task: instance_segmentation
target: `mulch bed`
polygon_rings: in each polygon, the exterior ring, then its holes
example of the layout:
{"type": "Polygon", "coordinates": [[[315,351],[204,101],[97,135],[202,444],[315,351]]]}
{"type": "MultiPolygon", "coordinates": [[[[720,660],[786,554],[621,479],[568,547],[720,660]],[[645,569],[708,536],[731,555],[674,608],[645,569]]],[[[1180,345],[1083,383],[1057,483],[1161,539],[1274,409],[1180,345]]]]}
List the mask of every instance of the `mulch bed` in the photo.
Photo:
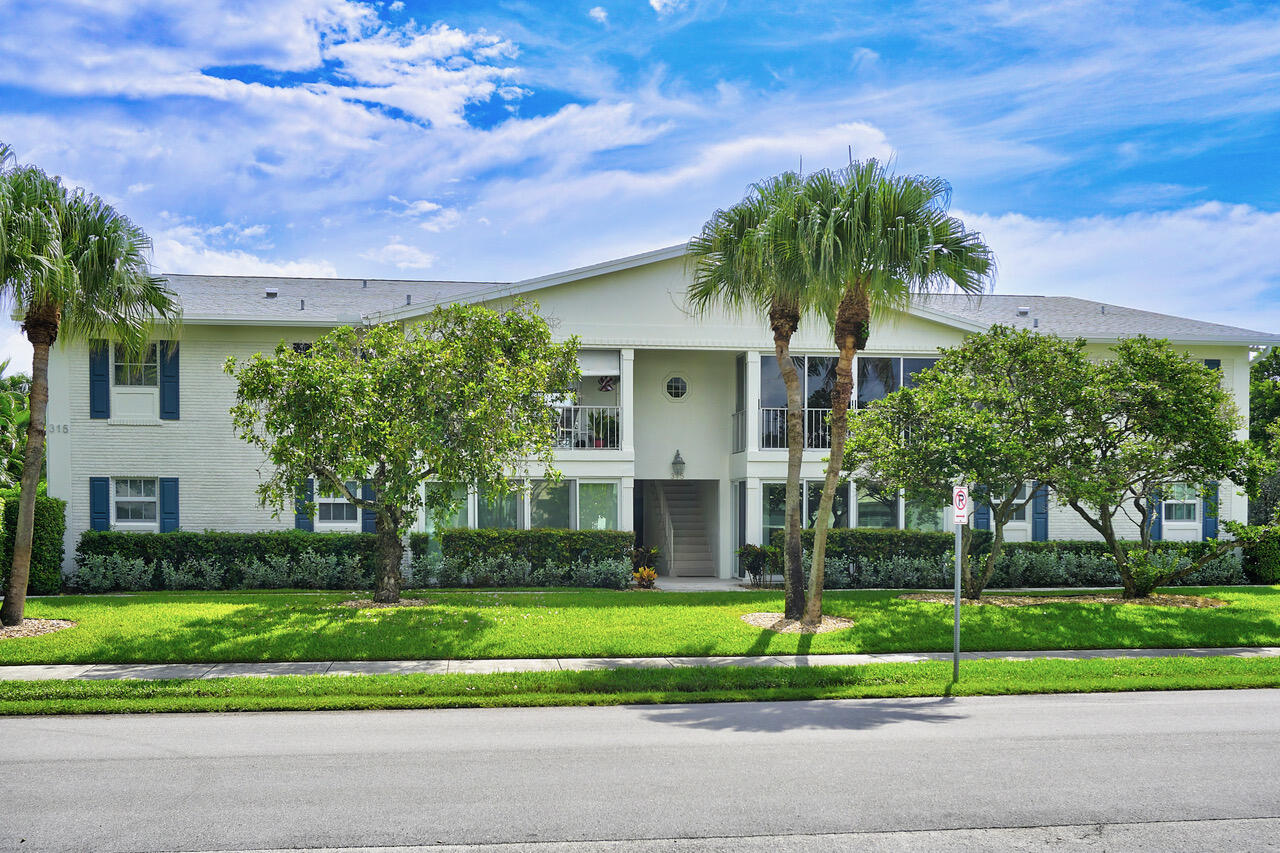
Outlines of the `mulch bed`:
{"type": "MultiPolygon", "coordinates": [[[[1227,602],[1217,599],[1200,596],[1171,594],[1154,594],[1146,598],[1126,599],[1116,594],[1084,594],[1080,595],[983,595],[978,602],[962,598],[962,603],[966,605],[989,605],[1005,607],[1033,606],[1056,603],[1091,603],[1192,608],[1213,608],[1226,606],[1227,602]]],[[[954,595],[933,593],[911,593],[897,596],[901,599],[934,603],[954,604],[954,595]]]]}
{"type": "Polygon", "coordinates": [[[75,621],[54,619],[36,619],[26,618],[19,626],[5,627],[0,627],[0,640],[38,636],[73,627],[77,624],[75,621]]]}
{"type": "Polygon", "coordinates": [[[772,612],[746,613],[740,618],[750,625],[783,634],[795,634],[799,633],[812,634],[826,633],[853,628],[854,620],[843,617],[824,616],[818,626],[806,626],[797,620],[786,619],[782,613],[772,612]]]}
{"type": "Polygon", "coordinates": [[[403,598],[394,603],[381,603],[375,602],[371,599],[362,599],[343,601],[339,605],[359,609],[379,609],[405,607],[420,607],[433,605],[439,602],[433,599],[403,598]]]}

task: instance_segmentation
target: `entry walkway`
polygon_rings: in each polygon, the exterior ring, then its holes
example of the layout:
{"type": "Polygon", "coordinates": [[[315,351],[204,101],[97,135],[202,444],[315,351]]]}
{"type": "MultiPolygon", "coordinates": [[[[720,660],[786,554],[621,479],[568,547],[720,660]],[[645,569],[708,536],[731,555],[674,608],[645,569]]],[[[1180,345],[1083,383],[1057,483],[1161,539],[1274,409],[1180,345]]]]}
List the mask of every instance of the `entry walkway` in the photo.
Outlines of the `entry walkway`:
{"type": "MultiPolygon", "coordinates": [[[[242,676],[315,675],[371,675],[416,673],[441,674],[546,671],[576,671],[631,668],[716,667],[801,667],[951,660],[951,652],[914,653],[691,657],[555,658],[461,660],[272,662],[261,663],[135,664],[45,664],[0,666],[0,680],[103,679],[210,679],[242,676]]],[[[963,652],[962,660],[1008,660],[1188,657],[1280,657],[1280,647],[1234,647],[1224,648],[1071,650],[963,652]]]]}

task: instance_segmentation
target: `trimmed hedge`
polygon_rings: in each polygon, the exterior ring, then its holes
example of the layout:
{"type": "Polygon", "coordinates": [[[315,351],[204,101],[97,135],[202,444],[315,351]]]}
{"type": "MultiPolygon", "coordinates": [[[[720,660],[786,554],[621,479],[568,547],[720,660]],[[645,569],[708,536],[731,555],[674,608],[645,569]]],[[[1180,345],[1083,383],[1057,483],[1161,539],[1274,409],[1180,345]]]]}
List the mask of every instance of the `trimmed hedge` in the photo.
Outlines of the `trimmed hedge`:
{"type": "MultiPolygon", "coordinates": [[[[63,587],[62,564],[64,555],[65,501],[39,494],[36,503],[28,593],[34,595],[58,594],[63,587]]],[[[0,490],[0,499],[3,503],[3,563],[0,567],[0,583],[7,583],[12,562],[19,504],[19,490],[0,490]]]]}
{"type": "MultiPolygon", "coordinates": [[[[496,557],[522,559],[537,567],[549,564],[564,566],[579,563],[595,563],[625,558],[630,559],[629,553],[635,542],[635,534],[629,531],[573,530],[544,528],[528,530],[456,529],[445,530],[439,533],[441,555],[445,558],[480,560],[496,557]]],[[[426,554],[426,534],[411,534],[410,545],[415,556],[426,554]]]]}
{"type": "MultiPolygon", "coordinates": [[[[954,534],[950,532],[921,531],[878,528],[838,528],[828,531],[826,550],[827,558],[851,561],[888,558],[893,556],[918,557],[931,557],[954,552],[954,534]]],[[[984,553],[989,546],[991,535],[989,531],[973,530],[972,553],[984,553]]],[[[771,544],[781,552],[784,545],[785,531],[774,531],[771,544]]],[[[802,535],[803,549],[811,552],[813,544],[813,530],[804,530],[802,535]]]]}
{"type": "Polygon", "coordinates": [[[1251,583],[1270,585],[1280,584],[1280,535],[1266,535],[1256,544],[1244,552],[1244,569],[1251,583]]]}
{"type": "Polygon", "coordinates": [[[343,558],[354,561],[362,572],[375,577],[378,565],[376,534],[356,533],[322,533],[292,530],[241,533],[220,531],[152,533],[90,530],[83,533],[77,546],[76,562],[79,567],[91,556],[115,556],[127,561],[140,560],[154,572],[149,588],[162,590],[167,585],[160,565],[180,566],[209,559],[224,568],[221,588],[239,588],[243,585],[245,566],[254,561],[285,560],[297,563],[306,551],[318,557],[343,558]]]}

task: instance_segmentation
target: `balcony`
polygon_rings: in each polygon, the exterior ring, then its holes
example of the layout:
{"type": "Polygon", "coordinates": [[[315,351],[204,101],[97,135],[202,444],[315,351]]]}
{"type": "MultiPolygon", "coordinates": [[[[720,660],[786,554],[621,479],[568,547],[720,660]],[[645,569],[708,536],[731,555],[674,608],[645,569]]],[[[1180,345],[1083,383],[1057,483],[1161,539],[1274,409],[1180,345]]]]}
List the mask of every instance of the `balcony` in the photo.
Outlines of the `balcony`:
{"type": "MultiPolygon", "coordinates": [[[[760,408],[760,449],[786,449],[788,445],[787,440],[787,408],[760,408]]],[[[831,410],[827,408],[808,408],[802,411],[805,428],[804,449],[831,449],[831,434],[829,420],[831,410]]]]}
{"type": "Polygon", "coordinates": [[[564,449],[606,449],[615,450],[621,448],[621,406],[585,406],[560,406],[560,414],[557,447],[564,449]]]}

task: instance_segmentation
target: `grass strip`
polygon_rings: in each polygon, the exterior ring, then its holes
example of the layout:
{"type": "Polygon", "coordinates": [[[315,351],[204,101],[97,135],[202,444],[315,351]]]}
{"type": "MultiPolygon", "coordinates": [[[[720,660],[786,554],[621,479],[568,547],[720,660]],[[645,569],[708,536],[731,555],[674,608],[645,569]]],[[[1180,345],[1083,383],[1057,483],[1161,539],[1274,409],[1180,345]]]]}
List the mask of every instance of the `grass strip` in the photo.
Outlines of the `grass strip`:
{"type": "Polygon", "coordinates": [[[199,680],[121,681],[68,680],[0,682],[0,715],[174,712],[198,712],[563,706],[786,700],[1032,694],[1280,687],[1280,658],[1183,657],[1154,659],[991,661],[963,661],[961,683],[951,684],[951,663],[939,662],[798,668],[723,668],[651,669],[443,675],[293,676],[199,680]]]}
{"type": "MultiPolygon", "coordinates": [[[[408,593],[432,601],[428,607],[360,610],[341,606],[353,593],[143,593],[127,596],[69,596],[32,600],[27,616],[75,621],[76,627],[41,636],[0,640],[0,663],[124,663],[450,659],[552,657],[765,655],[951,650],[953,612],[948,604],[901,600],[895,591],[831,591],[824,597],[825,612],[854,620],[853,628],[820,635],[777,634],[742,622],[742,614],[783,609],[779,592],[617,592],[596,590],[575,592],[503,593],[429,591],[408,593]]],[[[1226,607],[1195,609],[1046,599],[1044,605],[965,607],[962,614],[963,644],[966,651],[1122,648],[1170,648],[1280,645],[1280,587],[1176,589],[1228,601],[1226,607]]]]}

